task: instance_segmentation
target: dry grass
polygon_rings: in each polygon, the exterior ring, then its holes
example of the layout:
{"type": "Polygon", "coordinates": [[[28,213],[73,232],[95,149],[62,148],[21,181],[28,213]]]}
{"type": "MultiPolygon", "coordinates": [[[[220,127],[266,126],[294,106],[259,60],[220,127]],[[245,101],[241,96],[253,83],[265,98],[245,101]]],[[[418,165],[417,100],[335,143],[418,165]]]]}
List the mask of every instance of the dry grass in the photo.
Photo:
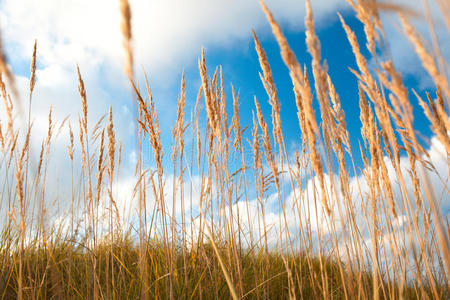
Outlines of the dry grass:
{"type": "MultiPolygon", "coordinates": [[[[112,108],[95,124],[88,123],[88,96],[80,70],[77,66],[78,88],[82,108],[76,128],[64,120],[57,131],[50,108],[48,119],[48,132],[37,158],[31,149],[32,121],[29,109],[27,126],[15,123],[14,114],[20,109],[13,78],[0,45],[0,73],[9,80],[7,84],[0,78],[0,88],[5,118],[0,121],[0,170],[3,174],[0,207],[5,213],[0,240],[0,299],[45,299],[49,298],[106,299],[142,298],[232,299],[446,299],[450,297],[449,282],[450,259],[448,222],[439,209],[440,198],[428,177],[437,175],[444,187],[444,199],[448,199],[450,174],[438,174],[430,153],[419,141],[408,90],[392,61],[377,57],[384,35],[379,9],[397,12],[404,31],[436,87],[435,95],[413,92],[430,123],[432,130],[445,152],[441,160],[450,167],[450,123],[448,113],[449,85],[439,66],[443,58],[428,50],[408,20],[412,13],[394,5],[348,0],[364,27],[369,52],[378,63],[371,69],[352,30],[340,14],[340,19],[355,57],[357,69],[352,71],[358,84],[361,130],[360,152],[363,162],[362,170],[358,171],[353,158],[358,150],[352,149],[345,116],[338,93],[322,56],[310,1],[306,1],[306,45],[312,59],[311,68],[301,66],[274,17],[262,0],[261,5],[279,45],[281,56],[289,71],[296,103],[300,131],[301,147],[293,160],[286,150],[280,114],[281,104],[268,58],[255,32],[253,36],[261,70],[260,77],[272,111],[271,122],[267,121],[255,95],[252,131],[241,123],[238,94],[232,86],[233,117],[227,118],[227,97],[221,67],[208,74],[204,49],[198,62],[201,85],[189,119],[185,75],[183,71],[172,134],[171,165],[165,164],[162,135],[157,111],[146,76],[144,93],[133,75],[131,9],[127,0],[120,1],[125,68],[136,103],[137,139],[136,146],[137,158],[132,199],[136,201],[137,215],[123,213],[117,189],[121,173],[122,144],[117,140],[112,108]],[[70,193],[63,199],[54,201],[49,183],[49,161],[53,143],[60,131],[68,134],[67,156],[71,179],[70,193]],[[53,219],[49,212],[56,205],[69,208],[63,221],[53,219]],[[315,109],[320,110],[320,119],[316,118],[315,109]],[[313,86],[307,74],[312,74],[313,86]]],[[[36,59],[38,50],[36,41],[31,58],[29,90],[30,107],[36,81],[36,59]]],[[[440,0],[444,13],[448,17],[447,5],[440,0]]]]}

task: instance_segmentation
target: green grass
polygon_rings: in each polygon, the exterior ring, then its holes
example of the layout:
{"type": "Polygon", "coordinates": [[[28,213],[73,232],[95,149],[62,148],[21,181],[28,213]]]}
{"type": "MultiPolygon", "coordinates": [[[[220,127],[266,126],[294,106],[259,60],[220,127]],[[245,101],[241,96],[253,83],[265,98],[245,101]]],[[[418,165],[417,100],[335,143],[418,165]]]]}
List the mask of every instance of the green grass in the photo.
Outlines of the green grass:
{"type": "MultiPolygon", "coordinates": [[[[151,299],[169,297],[169,286],[165,256],[166,250],[158,241],[147,241],[145,249],[145,258],[147,265],[144,283],[139,279],[142,268],[137,243],[128,235],[111,244],[106,242],[98,244],[93,254],[84,244],[59,236],[54,236],[45,242],[32,241],[24,250],[23,262],[24,270],[23,299],[91,299],[94,292],[94,280],[98,280],[99,284],[100,297],[107,299],[139,299],[143,288],[147,289],[151,299]],[[92,253],[96,261],[96,278],[92,272],[92,253]]],[[[236,287],[246,299],[289,299],[289,282],[293,283],[294,295],[307,299],[320,299],[325,291],[332,299],[345,299],[338,263],[327,257],[320,259],[305,253],[290,255],[285,258],[291,273],[290,280],[283,258],[279,252],[260,252],[238,249],[239,263],[242,274],[242,286],[236,287]]],[[[207,243],[196,249],[175,249],[175,259],[173,291],[175,299],[230,299],[230,292],[211,244],[207,243]]],[[[7,240],[4,232],[0,254],[0,299],[17,299],[18,281],[18,252],[5,250],[7,240]]],[[[358,297],[371,298],[372,275],[362,271],[346,274],[346,280],[357,282],[357,275],[364,286],[355,286],[350,298],[358,297]]],[[[404,299],[420,299],[417,293],[411,285],[403,289],[404,299]]],[[[232,278],[237,277],[234,261],[226,264],[232,278]]],[[[227,252],[226,245],[218,246],[221,257],[226,261],[227,252]]],[[[448,299],[449,293],[445,286],[440,286],[441,299],[448,299]]],[[[382,290],[395,289],[398,293],[398,286],[392,283],[389,288],[387,282],[383,282],[382,290]]],[[[17,238],[10,241],[12,249],[18,247],[17,238]]],[[[382,294],[381,299],[391,298],[382,294]]],[[[217,246],[222,244],[216,240],[217,246]]]]}

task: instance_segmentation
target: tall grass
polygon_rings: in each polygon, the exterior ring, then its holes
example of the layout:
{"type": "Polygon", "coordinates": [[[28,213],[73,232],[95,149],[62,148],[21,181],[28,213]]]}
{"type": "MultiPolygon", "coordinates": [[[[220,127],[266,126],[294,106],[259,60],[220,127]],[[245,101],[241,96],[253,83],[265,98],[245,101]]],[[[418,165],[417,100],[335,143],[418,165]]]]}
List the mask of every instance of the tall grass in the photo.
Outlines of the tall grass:
{"type": "MultiPolygon", "coordinates": [[[[361,129],[360,149],[352,149],[339,96],[321,53],[320,42],[316,34],[310,0],[306,1],[306,46],[312,58],[312,67],[301,66],[275,18],[261,0],[261,5],[280,48],[281,56],[289,72],[297,108],[300,148],[294,154],[288,152],[284,138],[278,93],[267,56],[254,31],[253,38],[261,69],[260,78],[272,110],[271,118],[264,116],[256,96],[251,130],[240,121],[239,94],[232,89],[233,117],[226,115],[230,96],[225,93],[222,69],[207,70],[204,50],[198,62],[201,84],[193,111],[188,115],[185,76],[183,71],[170,149],[163,149],[158,114],[147,77],[143,85],[137,82],[133,70],[131,10],[127,0],[120,2],[126,75],[129,79],[136,111],[137,132],[135,137],[137,158],[132,199],[136,200],[137,214],[128,217],[121,210],[117,188],[120,177],[122,146],[116,139],[112,107],[96,124],[88,123],[88,98],[81,71],[77,66],[78,86],[82,110],[78,117],[78,128],[64,119],[56,132],[68,134],[67,160],[72,169],[64,176],[71,176],[69,193],[59,201],[69,211],[62,220],[53,218],[50,212],[55,203],[48,181],[49,163],[56,126],[49,111],[48,132],[38,156],[29,147],[34,125],[28,110],[28,119],[19,118],[19,99],[2,48],[0,52],[0,87],[5,118],[0,123],[0,168],[2,173],[1,210],[5,212],[0,241],[0,299],[78,298],[83,299],[223,298],[292,299],[449,299],[449,222],[440,212],[440,197],[429,178],[438,173],[428,150],[420,142],[413,121],[411,97],[392,61],[380,56],[377,47],[386,47],[379,9],[391,10],[398,14],[404,32],[435,85],[435,93],[422,95],[413,91],[431,124],[431,128],[444,153],[441,160],[449,168],[450,148],[448,102],[450,91],[439,51],[430,52],[406,17],[408,12],[400,7],[368,1],[348,1],[364,26],[368,50],[376,64],[371,69],[352,30],[340,14],[340,20],[354,54],[358,70],[352,70],[358,83],[361,129]],[[363,169],[357,170],[353,157],[359,150],[363,161],[363,169]],[[164,150],[169,151],[172,166],[163,163],[164,150]],[[8,78],[12,99],[3,78],[8,78]]],[[[35,84],[36,43],[32,55],[29,95],[30,108],[35,84]]],[[[448,201],[448,174],[441,174],[444,197],[448,201]]]]}

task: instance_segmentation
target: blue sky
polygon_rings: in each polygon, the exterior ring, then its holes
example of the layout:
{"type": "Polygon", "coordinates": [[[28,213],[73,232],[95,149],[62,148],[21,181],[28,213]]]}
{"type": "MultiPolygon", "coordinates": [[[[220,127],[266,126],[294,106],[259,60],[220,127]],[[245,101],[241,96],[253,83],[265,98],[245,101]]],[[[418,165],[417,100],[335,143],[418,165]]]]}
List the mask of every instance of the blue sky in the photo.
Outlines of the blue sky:
{"type": "MultiPolygon", "coordinates": [[[[258,75],[261,71],[249,27],[247,37],[228,45],[206,45],[207,68],[211,76],[217,66],[222,66],[227,94],[229,117],[233,114],[232,106],[231,85],[240,92],[241,123],[243,127],[249,126],[248,133],[252,125],[251,113],[254,109],[254,95],[258,98],[267,122],[271,128],[271,108],[268,102],[268,98],[258,75]]],[[[358,71],[352,51],[338,17],[336,13],[330,13],[317,21],[317,33],[321,42],[322,58],[326,60],[329,67],[329,73],[340,96],[342,107],[346,115],[347,124],[357,168],[362,168],[362,163],[359,151],[360,131],[361,126],[357,80],[350,68],[358,71]]],[[[288,71],[281,58],[278,45],[273,37],[269,28],[262,26],[256,32],[268,57],[271,66],[281,103],[281,114],[282,126],[288,150],[300,150],[300,131],[296,114],[297,110],[288,71]]],[[[162,87],[152,84],[155,100],[159,105],[163,128],[171,127],[175,112],[174,107],[180,84],[176,80],[181,78],[181,70],[174,75],[175,83],[167,85],[163,83],[162,87]]],[[[311,58],[306,49],[304,27],[290,24],[283,24],[285,34],[300,63],[306,64],[313,85],[313,78],[311,70],[311,58]]],[[[413,88],[424,96],[426,91],[432,91],[433,87],[426,83],[428,77],[425,71],[417,61],[416,72],[412,73],[405,70],[404,78],[405,85],[409,88],[413,88]]],[[[414,111],[414,123],[415,127],[425,146],[432,135],[429,124],[411,91],[410,96],[414,111]]],[[[362,25],[355,16],[352,10],[344,5],[340,11],[348,24],[356,34],[364,55],[370,62],[370,54],[364,46],[366,42],[362,25]]],[[[200,82],[197,65],[197,56],[185,65],[190,103],[193,106],[200,82]]],[[[317,101],[314,102],[318,120],[320,120],[320,114],[317,101]]],[[[155,75],[150,74],[150,82],[155,75]]],[[[299,24],[304,23],[299,17],[299,24]]],[[[410,54],[414,51],[410,48],[410,54]]],[[[399,65],[400,71],[403,66],[399,65]]]]}
{"type": "MultiPolygon", "coordinates": [[[[261,41],[270,62],[281,101],[281,113],[286,143],[294,147],[299,139],[299,131],[291,84],[287,69],[282,62],[277,45],[256,1],[234,2],[227,6],[219,2],[194,1],[190,4],[180,1],[155,2],[150,4],[145,1],[131,1],[134,23],[135,69],[142,84],[143,69],[147,72],[163,128],[171,128],[182,69],[186,69],[188,93],[191,104],[194,100],[200,83],[197,62],[202,46],[206,47],[207,66],[211,75],[217,65],[222,65],[231,110],[230,83],[241,93],[241,119],[244,125],[251,125],[251,114],[254,94],[258,97],[266,117],[270,117],[270,108],[258,74],[260,70],[250,30],[254,28],[261,41]]],[[[114,32],[118,27],[117,6],[105,1],[84,2],[62,1],[56,5],[51,1],[44,1],[38,7],[35,1],[20,5],[14,1],[4,1],[2,5],[1,20],[5,38],[5,46],[13,71],[25,80],[29,75],[29,61],[34,38],[38,38],[38,79],[36,97],[33,107],[37,114],[46,112],[50,103],[58,116],[75,115],[79,110],[76,91],[75,63],[79,64],[86,83],[92,121],[106,111],[105,105],[112,105],[116,116],[121,119],[129,118],[130,102],[129,84],[121,72],[121,56],[120,31],[114,32]],[[42,83],[48,80],[49,85],[42,88],[43,94],[39,95],[40,78],[42,83]],[[57,100],[62,97],[67,97],[70,107],[57,100]],[[105,17],[96,19],[99,12],[105,17]],[[49,83],[57,84],[60,79],[60,88],[49,83]]],[[[357,69],[353,55],[336,13],[341,12],[349,25],[355,32],[366,56],[362,26],[344,0],[313,1],[316,27],[322,46],[322,57],[327,60],[330,75],[341,98],[343,108],[345,112],[353,148],[358,149],[359,130],[360,126],[356,78],[348,68],[357,69]]],[[[304,30],[304,5],[297,1],[267,1],[269,7],[282,25],[285,34],[299,61],[310,69],[310,55],[306,52],[304,30]]],[[[431,86],[425,83],[427,75],[404,38],[399,47],[395,41],[403,37],[398,28],[391,28],[387,15],[388,35],[393,36],[391,43],[395,60],[396,52],[400,52],[396,66],[403,74],[406,85],[423,93],[424,89],[431,86]]],[[[415,111],[416,129],[426,137],[430,137],[429,125],[418,107],[415,99],[411,98],[415,111]]],[[[407,2],[410,8],[419,9],[416,2],[407,2]]],[[[356,162],[360,165],[358,151],[354,151],[356,162]]],[[[128,136],[128,128],[124,130],[124,139],[128,136]]],[[[165,136],[170,136],[170,131],[165,130],[165,136]]],[[[119,121],[119,127],[128,127],[119,121]]],[[[448,42],[444,40],[443,47],[447,47],[448,42]]]]}
{"type": "MultiPolygon", "coordinates": [[[[186,119],[190,117],[200,83],[197,61],[204,45],[208,72],[211,76],[217,66],[222,65],[227,95],[230,121],[232,114],[231,83],[240,93],[241,127],[249,126],[248,134],[252,126],[253,96],[257,96],[269,127],[271,110],[263,87],[258,75],[260,69],[251,33],[255,29],[270,62],[281,103],[282,127],[288,151],[299,150],[300,134],[291,82],[288,72],[281,59],[278,46],[257,1],[221,1],[191,0],[155,1],[131,0],[135,57],[135,74],[143,87],[143,69],[148,74],[161,126],[165,163],[170,164],[170,147],[182,70],[186,69],[187,101],[186,119]]],[[[69,115],[72,123],[76,127],[78,114],[81,110],[76,77],[76,64],[79,64],[87,89],[90,125],[94,124],[112,105],[118,138],[124,142],[123,168],[133,173],[133,139],[135,130],[132,110],[130,85],[122,71],[123,51],[121,42],[119,9],[117,1],[99,0],[61,1],[5,0],[0,5],[0,22],[4,47],[13,71],[17,76],[17,84],[23,100],[27,98],[29,67],[34,39],[38,41],[38,60],[37,80],[32,109],[34,122],[33,140],[36,151],[40,150],[40,141],[47,135],[47,117],[49,106],[53,105],[54,119],[59,122],[69,115]]],[[[321,43],[322,58],[327,60],[330,75],[340,97],[350,135],[356,167],[362,168],[358,144],[360,140],[359,100],[357,93],[357,80],[348,68],[357,69],[352,51],[336,13],[339,11],[356,34],[363,53],[367,55],[362,26],[345,0],[318,0],[313,2],[316,30],[321,43]]],[[[391,13],[382,15],[395,66],[402,74],[406,85],[425,97],[425,90],[433,90],[433,85],[391,13]]],[[[304,2],[292,0],[266,0],[267,4],[280,24],[300,63],[306,64],[311,78],[310,55],[306,52],[304,28],[304,2]]],[[[434,2],[431,7],[442,51],[448,62],[450,43],[446,27],[434,2]]],[[[424,138],[431,139],[432,134],[415,98],[410,94],[414,110],[415,128],[424,138]]],[[[63,133],[54,143],[53,160],[65,157],[68,140],[63,133]]],[[[422,17],[411,20],[418,28],[430,46],[426,22],[422,17]]],[[[421,12],[422,0],[396,0],[395,2],[421,12]]],[[[191,138],[189,129],[185,138],[191,138]]],[[[315,101],[316,113],[320,113],[315,101]]]]}

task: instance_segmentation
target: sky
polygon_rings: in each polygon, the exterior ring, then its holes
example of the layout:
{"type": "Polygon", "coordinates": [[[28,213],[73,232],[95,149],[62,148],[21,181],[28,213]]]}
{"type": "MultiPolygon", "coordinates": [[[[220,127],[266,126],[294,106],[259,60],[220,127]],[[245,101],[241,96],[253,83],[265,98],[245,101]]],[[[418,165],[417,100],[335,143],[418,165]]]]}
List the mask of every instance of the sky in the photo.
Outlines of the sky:
{"type": "MultiPolygon", "coordinates": [[[[185,69],[187,80],[188,111],[195,99],[200,82],[197,61],[204,46],[208,69],[211,74],[218,65],[223,67],[225,81],[231,105],[231,84],[240,91],[242,112],[250,112],[254,109],[253,96],[257,96],[266,115],[270,116],[270,108],[258,74],[260,69],[251,34],[253,28],[259,36],[272,68],[281,103],[281,113],[287,145],[295,146],[300,138],[294,99],[288,72],[281,59],[278,47],[257,1],[141,1],[130,1],[132,12],[133,43],[135,58],[135,72],[142,83],[143,73],[147,73],[163,128],[172,128],[182,70],[185,69]]],[[[107,0],[85,1],[62,1],[6,0],[1,3],[0,20],[6,52],[13,71],[19,78],[18,83],[23,98],[26,99],[29,67],[34,39],[38,41],[37,62],[37,84],[32,109],[35,120],[35,130],[46,135],[48,107],[52,105],[54,118],[61,120],[68,115],[75,118],[80,109],[75,68],[79,65],[87,90],[90,118],[95,123],[110,104],[116,116],[119,135],[125,139],[134,131],[130,90],[130,86],[122,70],[123,54],[121,43],[119,10],[116,2],[107,0]]],[[[362,27],[347,3],[343,0],[313,1],[316,28],[322,47],[322,57],[327,61],[330,75],[342,100],[353,147],[358,147],[360,125],[356,78],[348,68],[357,69],[352,52],[336,12],[340,12],[356,34],[368,58],[362,27]]],[[[402,72],[406,85],[422,93],[433,86],[431,82],[391,15],[383,16],[395,66],[402,72]]],[[[304,29],[304,6],[300,1],[283,0],[266,2],[281,25],[300,63],[310,66],[310,56],[306,51],[304,29]]],[[[418,107],[416,99],[411,99],[415,109],[415,126],[424,137],[430,138],[429,124],[418,107]]],[[[450,43],[446,36],[445,24],[437,18],[436,27],[440,37],[441,52],[446,54],[450,43]]],[[[421,11],[422,1],[396,1],[416,11],[421,11]]],[[[425,20],[417,18],[413,20],[427,36],[425,20]]],[[[251,113],[244,113],[240,118],[245,125],[251,125],[251,113]]],[[[170,132],[163,132],[163,143],[170,146],[170,132]]],[[[361,161],[355,156],[358,166],[361,161]]]]}
{"type": "MultiPolygon", "coordinates": [[[[270,63],[281,103],[282,126],[288,151],[292,153],[300,147],[300,135],[292,86],[287,69],[282,62],[278,46],[258,2],[254,0],[232,0],[228,1],[210,0],[169,0],[153,1],[131,0],[135,77],[143,85],[143,73],[147,73],[159,117],[165,156],[164,164],[169,164],[173,121],[176,116],[176,105],[183,68],[186,74],[187,98],[187,112],[191,112],[200,83],[197,61],[204,46],[208,71],[211,75],[217,66],[222,65],[230,115],[232,111],[231,85],[240,92],[241,127],[252,126],[253,97],[257,96],[268,124],[271,111],[263,86],[258,75],[260,69],[251,33],[253,28],[260,40],[270,63]]],[[[134,167],[135,154],[133,141],[135,126],[130,85],[123,71],[123,52],[118,1],[102,0],[3,0],[0,5],[0,23],[4,48],[22,99],[26,106],[30,63],[33,44],[37,39],[37,81],[32,104],[34,150],[39,151],[40,141],[47,135],[48,111],[51,105],[55,121],[61,121],[68,115],[72,124],[76,124],[81,107],[77,86],[76,67],[78,63],[86,86],[91,127],[112,106],[118,139],[124,143],[123,168],[131,174],[134,167]]],[[[316,31],[321,42],[322,58],[326,59],[331,77],[341,100],[347,123],[353,149],[359,149],[360,136],[359,103],[356,78],[348,68],[357,69],[354,57],[336,12],[340,12],[357,37],[364,55],[369,57],[366,49],[363,28],[348,4],[343,0],[314,0],[312,4],[315,20],[316,31]]],[[[392,13],[384,13],[382,17],[395,66],[402,74],[406,85],[424,96],[426,91],[433,91],[433,84],[418,60],[411,46],[401,32],[401,28],[392,13]]],[[[285,0],[266,0],[267,5],[282,28],[300,63],[307,65],[310,73],[310,56],[306,51],[304,25],[305,8],[303,1],[285,0]]],[[[414,125],[426,148],[440,149],[439,145],[430,143],[433,137],[430,126],[410,92],[414,113],[414,125]]],[[[431,13],[434,19],[440,47],[447,61],[450,57],[450,42],[445,24],[435,3],[431,1],[431,13]]],[[[411,20],[431,47],[430,35],[424,17],[420,15],[423,10],[423,0],[398,0],[393,1],[417,12],[419,16],[411,20]]],[[[68,137],[61,134],[53,145],[53,161],[65,156],[68,137]]],[[[357,169],[363,167],[358,151],[353,151],[357,169]]],[[[131,186],[126,178],[121,184],[131,186]]],[[[65,175],[62,167],[57,173],[65,175]]],[[[314,109],[319,112],[317,102],[314,109]]]]}

